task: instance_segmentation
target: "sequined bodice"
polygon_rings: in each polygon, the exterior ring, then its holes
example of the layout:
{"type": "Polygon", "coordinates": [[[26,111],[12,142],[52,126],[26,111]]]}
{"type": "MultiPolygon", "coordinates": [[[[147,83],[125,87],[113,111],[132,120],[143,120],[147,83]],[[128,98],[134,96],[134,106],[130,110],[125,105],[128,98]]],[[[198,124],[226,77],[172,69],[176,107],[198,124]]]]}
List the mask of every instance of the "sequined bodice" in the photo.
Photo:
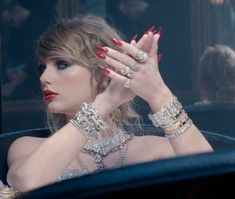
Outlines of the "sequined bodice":
{"type": "MultiPolygon", "coordinates": [[[[125,159],[125,155],[128,147],[128,143],[131,139],[133,135],[126,134],[123,130],[119,129],[118,128],[118,132],[114,137],[105,139],[98,141],[94,139],[88,140],[87,144],[85,145],[81,151],[83,153],[93,156],[95,162],[97,167],[93,172],[98,172],[105,169],[109,169],[104,164],[103,159],[106,157],[112,153],[113,153],[117,152],[118,156],[117,165],[111,168],[117,167],[121,167],[123,164],[125,159]]],[[[58,179],[58,181],[60,181],[77,177],[90,173],[90,172],[86,166],[80,158],[79,156],[76,161],[76,162],[79,167],[80,168],[75,168],[71,166],[67,168],[64,172],[58,179]]]]}
{"type": "Polygon", "coordinates": [[[71,167],[69,167],[69,169],[68,167],[60,177],[59,175],[58,181],[62,181],[68,179],[70,179],[84,175],[86,174],[84,173],[83,173],[77,169],[75,169],[71,167]]]}

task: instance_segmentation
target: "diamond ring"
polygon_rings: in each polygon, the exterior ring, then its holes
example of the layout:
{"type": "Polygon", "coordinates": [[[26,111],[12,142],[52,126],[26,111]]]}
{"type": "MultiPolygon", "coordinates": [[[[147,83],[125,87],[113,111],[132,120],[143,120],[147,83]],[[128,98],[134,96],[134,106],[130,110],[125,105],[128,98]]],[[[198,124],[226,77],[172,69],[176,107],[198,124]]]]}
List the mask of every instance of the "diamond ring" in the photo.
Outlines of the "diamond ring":
{"type": "Polygon", "coordinates": [[[139,70],[140,66],[137,62],[134,63],[130,65],[131,70],[137,72],[139,70]]]}
{"type": "Polygon", "coordinates": [[[140,49],[137,53],[137,55],[136,60],[141,63],[146,63],[148,58],[148,54],[145,52],[141,50],[140,49]]]}
{"type": "Polygon", "coordinates": [[[126,76],[130,78],[133,78],[134,73],[130,68],[126,66],[125,68],[120,70],[121,74],[126,76]]]}
{"type": "Polygon", "coordinates": [[[130,88],[130,79],[126,78],[124,82],[124,83],[123,87],[126,88],[130,88]]]}

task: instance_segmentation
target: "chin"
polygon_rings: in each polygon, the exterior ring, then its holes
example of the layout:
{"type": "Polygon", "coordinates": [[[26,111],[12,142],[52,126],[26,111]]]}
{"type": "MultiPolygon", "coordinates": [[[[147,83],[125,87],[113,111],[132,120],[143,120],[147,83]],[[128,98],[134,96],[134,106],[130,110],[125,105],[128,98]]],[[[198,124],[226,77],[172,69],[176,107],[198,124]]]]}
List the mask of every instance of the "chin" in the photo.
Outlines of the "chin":
{"type": "Polygon", "coordinates": [[[65,109],[65,107],[55,103],[50,102],[50,103],[47,104],[47,109],[50,113],[59,114],[65,114],[69,111],[65,109]]]}

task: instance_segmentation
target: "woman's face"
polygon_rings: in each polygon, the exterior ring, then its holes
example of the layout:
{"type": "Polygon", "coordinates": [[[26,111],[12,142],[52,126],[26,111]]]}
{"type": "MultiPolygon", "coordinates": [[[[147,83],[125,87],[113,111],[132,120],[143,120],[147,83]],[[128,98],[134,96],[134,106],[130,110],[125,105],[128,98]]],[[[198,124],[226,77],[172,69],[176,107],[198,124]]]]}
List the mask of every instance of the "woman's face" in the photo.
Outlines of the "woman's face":
{"type": "Polygon", "coordinates": [[[40,80],[42,84],[44,99],[48,107],[49,112],[54,113],[60,113],[65,114],[69,117],[73,117],[80,108],[81,104],[84,102],[91,102],[92,98],[91,72],[87,68],[77,65],[73,65],[66,61],[62,60],[58,60],[54,61],[50,61],[45,64],[40,65],[40,70],[44,72],[41,74],[40,80]]]}

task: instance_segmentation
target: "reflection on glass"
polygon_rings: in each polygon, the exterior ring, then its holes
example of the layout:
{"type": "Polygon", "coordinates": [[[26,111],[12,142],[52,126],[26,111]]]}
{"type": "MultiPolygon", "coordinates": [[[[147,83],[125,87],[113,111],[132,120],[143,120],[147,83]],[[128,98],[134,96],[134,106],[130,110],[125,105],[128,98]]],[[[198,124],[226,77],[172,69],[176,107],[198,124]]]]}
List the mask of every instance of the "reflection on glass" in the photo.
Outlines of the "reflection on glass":
{"type": "Polygon", "coordinates": [[[42,106],[41,97],[42,99],[40,84],[38,80],[37,63],[35,56],[35,49],[37,40],[40,35],[53,20],[56,14],[55,7],[56,0],[48,1],[34,2],[23,0],[1,0],[0,21],[1,21],[2,51],[2,77],[1,94],[3,102],[2,112],[3,118],[2,122],[3,124],[3,132],[13,131],[36,127],[41,127],[45,125],[45,122],[42,117],[42,106]],[[32,115],[36,114],[39,120],[32,121],[32,115]],[[47,10],[46,16],[41,10],[47,10]],[[19,116],[22,120],[20,123],[18,120],[19,116]],[[29,103],[31,105],[29,109],[29,103]]]}

